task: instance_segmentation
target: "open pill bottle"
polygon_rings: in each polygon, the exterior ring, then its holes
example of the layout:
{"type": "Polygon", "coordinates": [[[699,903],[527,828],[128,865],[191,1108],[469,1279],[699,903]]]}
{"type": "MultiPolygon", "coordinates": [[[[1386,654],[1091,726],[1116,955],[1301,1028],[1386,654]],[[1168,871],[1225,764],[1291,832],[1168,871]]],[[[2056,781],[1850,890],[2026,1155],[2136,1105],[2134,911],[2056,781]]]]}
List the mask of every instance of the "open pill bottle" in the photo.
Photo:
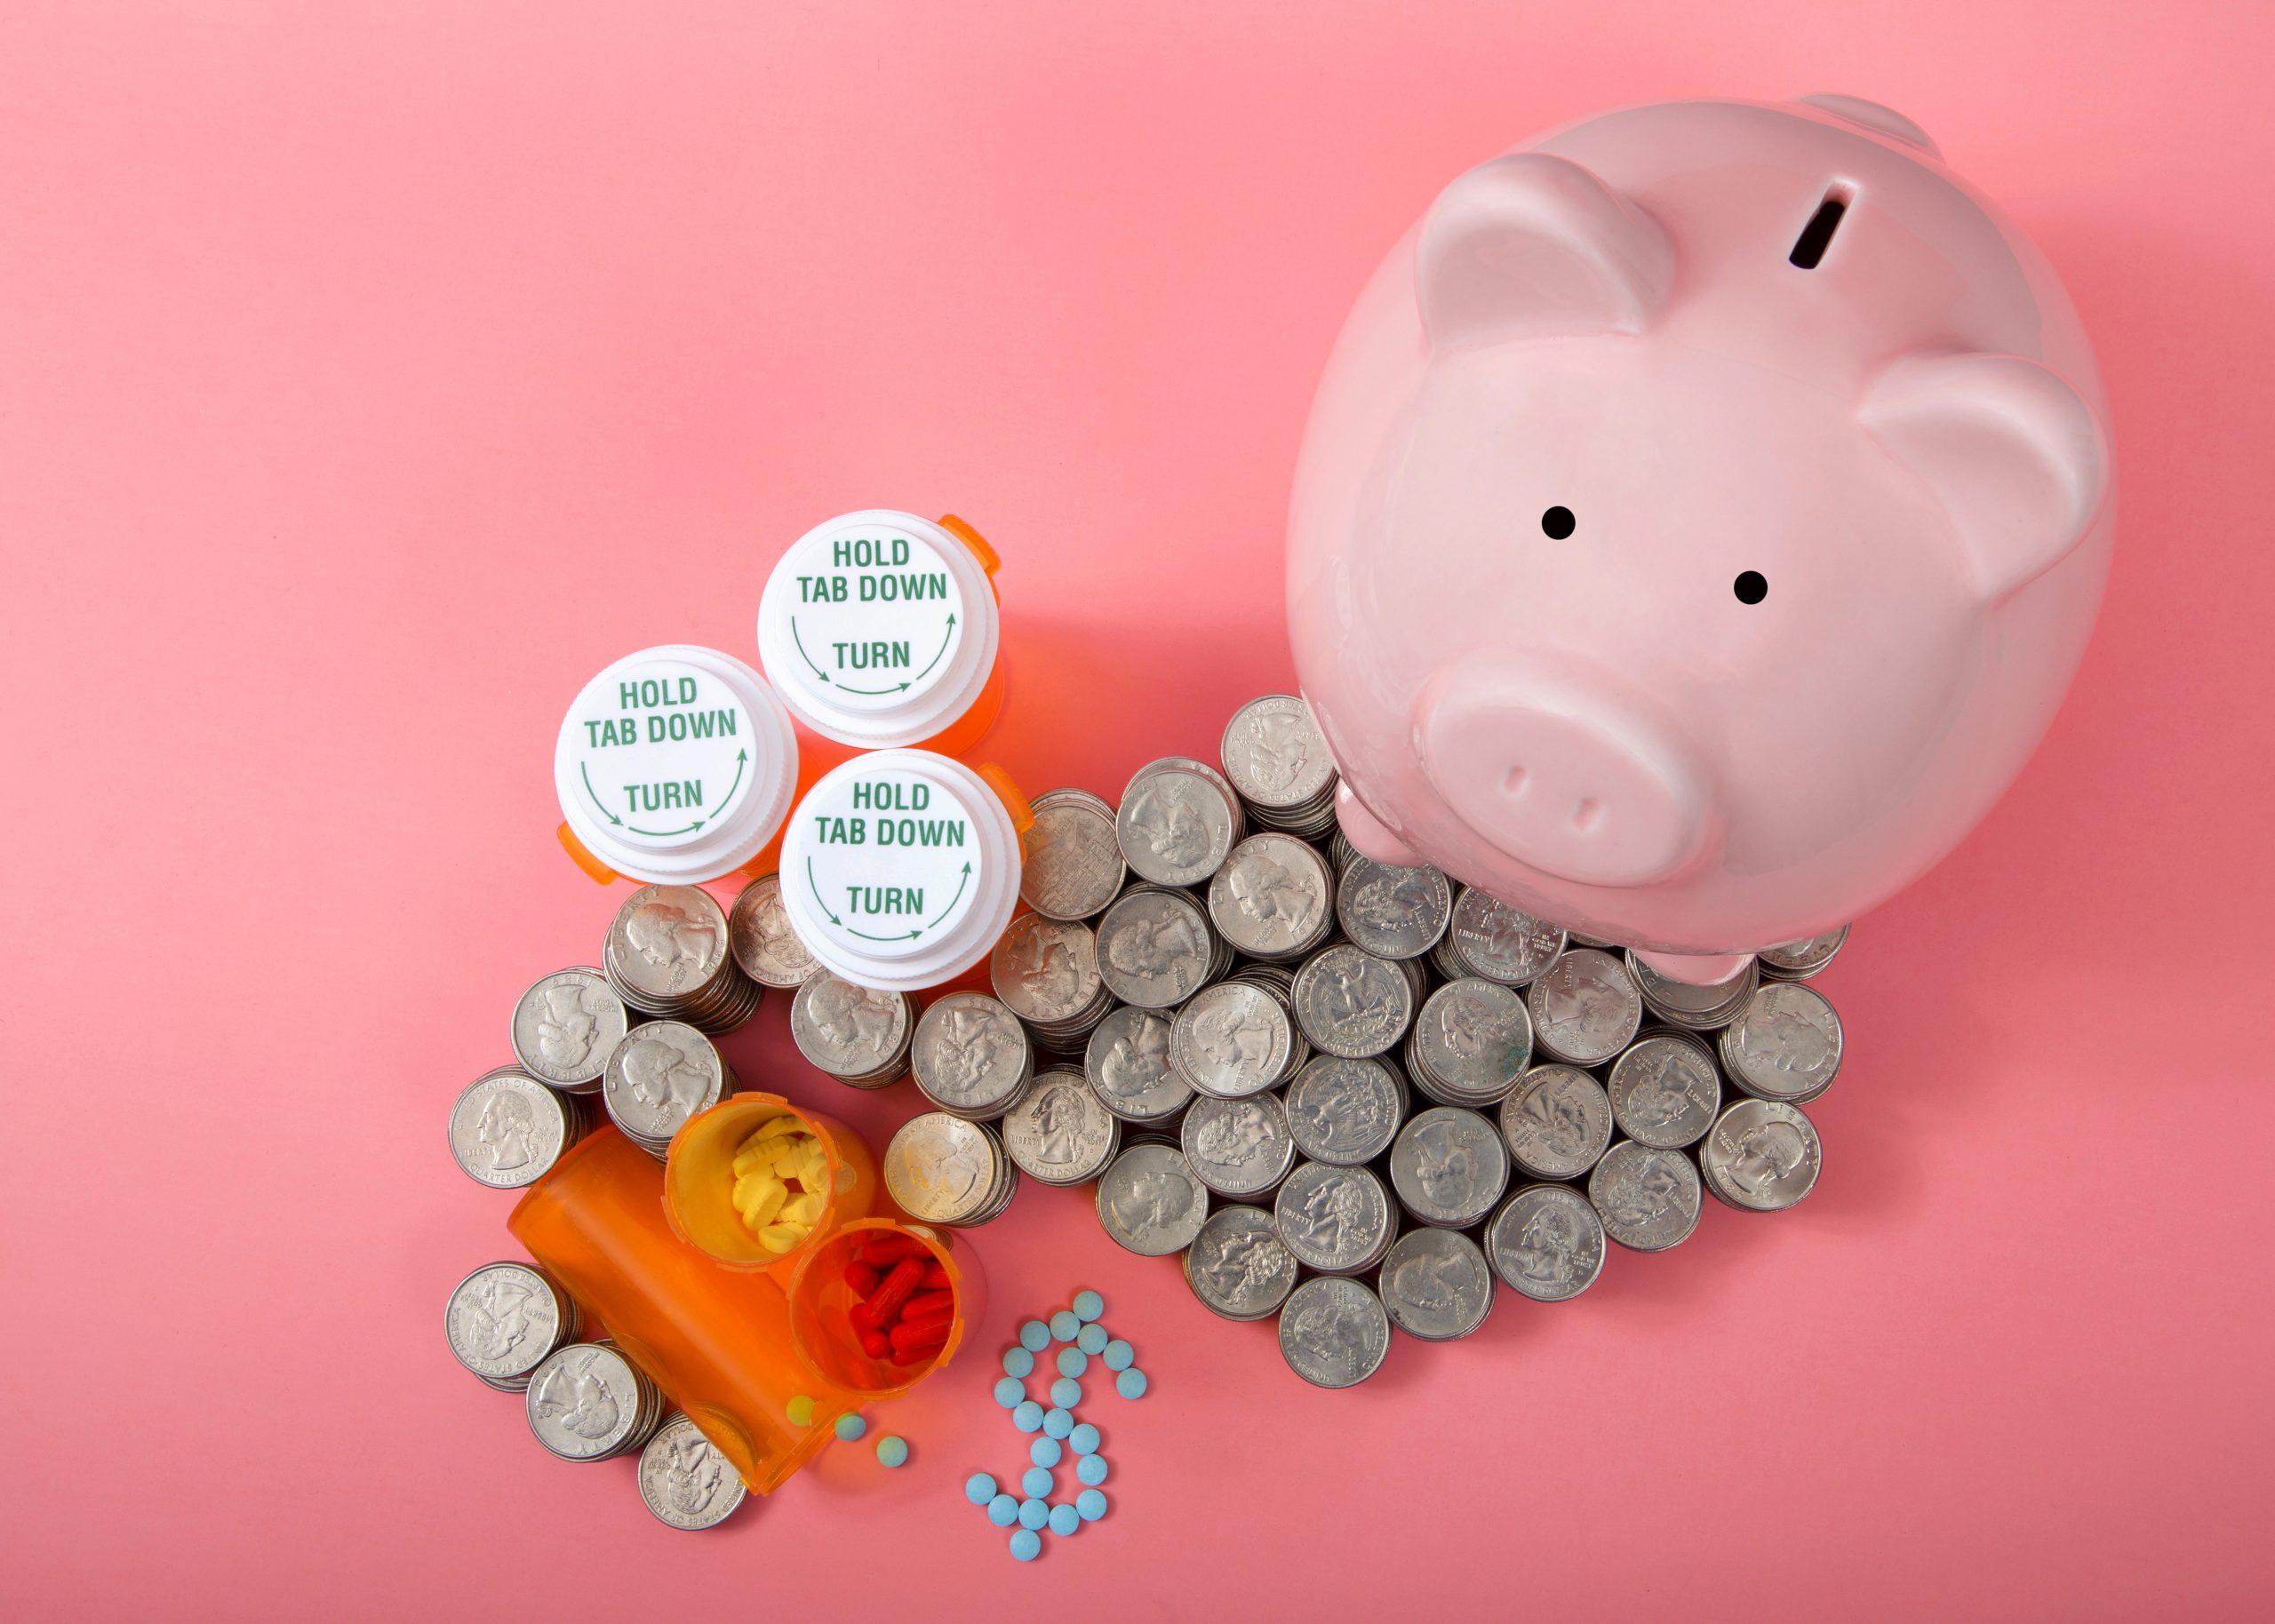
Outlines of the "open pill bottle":
{"type": "Polygon", "coordinates": [[[1000,612],[994,580],[999,560],[978,532],[951,514],[937,521],[894,510],[866,510],[834,518],[810,530],[785,553],[764,586],[756,625],[761,662],[793,716],[826,739],[866,751],[922,745],[948,754],[960,753],[979,741],[1002,709],[1000,612]]]}
{"type": "Polygon", "coordinates": [[[908,992],[939,986],[987,959],[1017,906],[1024,831],[1033,824],[1033,811],[1000,768],[988,764],[977,770],[932,752],[904,749],[863,753],[829,771],[806,792],[783,836],[779,896],[791,927],[815,959],[846,982],[875,991],[908,992]]]}
{"type": "Polygon", "coordinates": [[[865,1402],[899,1395],[948,1362],[985,1311],[985,1280],[972,1246],[948,1230],[893,1217],[879,1216],[850,1222],[836,1230],[802,1255],[787,1287],[793,1334],[818,1383],[861,1395],[865,1402]],[[870,1237],[880,1234],[904,1236],[922,1244],[927,1257],[945,1270],[955,1300],[946,1341],[930,1358],[905,1365],[871,1357],[861,1347],[850,1315],[858,1298],[846,1280],[846,1267],[870,1237]]]}
{"type": "Polygon", "coordinates": [[[556,789],[563,816],[561,842],[587,873],[604,883],[621,876],[652,884],[694,884],[729,874],[760,859],[781,827],[796,790],[798,751],[792,722],[779,697],[756,670],[726,654],[689,644],[647,649],[611,664],[587,683],[565,714],[555,744],[556,789]]]}
{"type": "Polygon", "coordinates": [[[802,1258],[840,1224],[866,1216],[877,1204],[878,1174],[874,1157],[858,1135],[832,1118],[792,1105],[782,1095],[743,1092],[694,1116],[675,1134],[665,1166],[665,1209],[673,1232],[728,1269],[772,1271],[786,1283],[802,1258]],[[770,1252],[746,1226],[733,1205],[734,1158],[739,1146],[770,1122],[785,1117],[818,1140],[828,1167],[823,1209],[803,1243],[786,1254],[770,1252]]]}

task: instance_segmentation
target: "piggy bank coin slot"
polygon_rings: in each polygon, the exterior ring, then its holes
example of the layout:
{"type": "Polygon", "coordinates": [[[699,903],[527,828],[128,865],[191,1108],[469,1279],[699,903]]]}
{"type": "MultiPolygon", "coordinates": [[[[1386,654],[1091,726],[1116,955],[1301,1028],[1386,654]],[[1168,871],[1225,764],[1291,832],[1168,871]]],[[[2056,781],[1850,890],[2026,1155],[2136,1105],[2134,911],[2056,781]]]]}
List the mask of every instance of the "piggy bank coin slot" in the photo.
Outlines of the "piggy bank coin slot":
{"type": "Polygon", "coordinates": [[[1802,229],[1789,254],[1789,263],[1799,268],[1812,270],[1818,267],[1854,198],[1853,188],[1837,182],[1827,189],[1817,207],[1802,229]]]}

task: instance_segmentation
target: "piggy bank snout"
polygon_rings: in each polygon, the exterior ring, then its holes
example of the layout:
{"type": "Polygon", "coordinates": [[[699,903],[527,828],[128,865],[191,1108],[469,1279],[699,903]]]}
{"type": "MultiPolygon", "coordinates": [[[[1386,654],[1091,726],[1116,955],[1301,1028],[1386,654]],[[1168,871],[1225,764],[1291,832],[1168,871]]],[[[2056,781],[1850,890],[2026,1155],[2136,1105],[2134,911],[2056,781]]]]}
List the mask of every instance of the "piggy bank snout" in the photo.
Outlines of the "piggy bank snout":
{"type": "Polygon", "coordinates": [[[1672,733],[1612,686],[1583,673],[1473,667],[1441,673],[1420,697],[1415,727],[1425,773],[1451,811],[1475,833],[1505,855],[1542,872],[1573,883],[1638,888],[1672,878],[1700,858],[1714,821],[1706,776],[1672,733]]]}

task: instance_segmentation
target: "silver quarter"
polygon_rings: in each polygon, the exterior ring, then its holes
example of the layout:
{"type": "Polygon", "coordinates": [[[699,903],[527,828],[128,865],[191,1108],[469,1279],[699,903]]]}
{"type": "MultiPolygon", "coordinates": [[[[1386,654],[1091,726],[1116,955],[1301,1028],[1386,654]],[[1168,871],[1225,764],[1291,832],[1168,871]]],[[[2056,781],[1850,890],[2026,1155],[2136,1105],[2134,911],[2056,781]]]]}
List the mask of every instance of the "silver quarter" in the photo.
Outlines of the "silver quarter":
{"type": "Polygon", "coordinates": [[[1461,962],[1470,974],[1513,986],[1528,983],[1550,967],[1567,948],[1566,932],[1477,888],[1465,887],[1456,903],[1449,936],[1461,962]]]}
{"type": "Polygon", "coordinates": [[[1109,1166],[1120,1145],[1121,1124],[1093,1092],[1082,1072],[1060,1066],[1037,1073],[1004,1115],[999,1128],[1007,1152],[1023,1173],[1051,1186],[1068,1186],[1094,1180],[1109,1166]]]}
{"type": "Polygon", "coordinates": [[[1619,1055],[1610,1069],[1607,1090],[1616,1126],[1630,1139],[1652,1149],[1674,1150],[1695,1143],[1712,1126],[1720,1106],[1720,1084],[1712,1055],[1700,1041],[1663,1030],[1645,1034],[1619,1055]]]}
{"type": "Polygon", "coordinates": [[[1624,965],[1605,951],[1577,947],[1564,953],[1532,983],[1526,995],[1536,1042],[1550,1057],[1581,1065],[1595,1065],[1612,1059],[1635,1037],[1642,1014],[1642,1000],[1624,965]]]}
{"type": "Polygon", "coordinates": [[[1056,920],[1031,912],[1015,918],[991,953],[989,975],[997,998],[1021,1019],[1045,1029],[1058,1029],[1079,1020],[1106,997],[1097,957],[1096,940],[1089,927],[1080,922],[1056,920]]]}
{"type": "Polygon", "coordinates": [[[667,1143],[686,1121],[733,1093],[732,1075],[713,1041],[693,1026],[676,1021],[651,1021],[632,1030],[611,1051],[604,1069],[603,1092],[609,1116],[627,1134],[651,1148],[667,1143]]]}
{"type": "Polygon", "coordinates": [[[1812,1122],[1798,1107],[1780,1102],[1743,1098],[1720,1113],[1700,1151],[1700,1166],[1707,1189],[1728,1206],[1747,1212],[1781,1212],[1799,1203],[1815,1187],[1822,1165],[1821,1142],[1812,1122]]]}
{"type": "Polygon", "coordinates": [[[967,1224],[985,1214],[998,1193],[1004,1176],[996,1139],[986,1126],[937,1111],[914,1117],[892,1134],[880,1168],[890,1198],[914,1220],[952,1226],[967,1224]]]}
{"type": "Polygon", "coordinates": [[[1844,944],[1852,927],[1847,925],[1818,935],[1763,950],[1758,956],[1763,975],[1778,979],[1808,980],[1827,967],[1844,944]]]}
{"type": "Polygon", "coordinates": [[[794,991],[813,974],[818,963],[796,935],[782,903],[778,874],[758,876],[738,895],[729,916],[729,935],[732,956],[744,973],[765,986],[794,991]]]}
{"type": "Polygon", "coordinates": [[[486,1074],[460,1092],[449,1116],[448,1142],[454,1161],[471,1178],[493,1189],[517,1189],[530,1185],[549,1170],[578,1134],[582,1124],[575,1103],[516,1069],[503,1068],[486,1074]]]}
{"type": "Polygon", "coordinates": [[[1678,981],[1654,969],[1632,948],[1624,953],[1624,963],[1648,1009],[1672,1024],[1696,1031],[1710,1031],[1725,1025],[1739,1012],[1760,982],[1758,960],[1749,955],[1739,972],[1723,983],[1704,985],[1678,981]]]}
{"type": "Polygon", "coordinates": [[[1102,1227],[1115,1243],[1139,1255],[1167,1256],[1182,1251],[1192,1243],[1208,1215],[1209,1192],[1175,1146],[1151,1141],[1125,1148],[1097,1184],[1096,1206],[1102,1227]]]}
{"type": "Polygon", "coordinates": [[[1222,736],[1220,755],[1226,776],[1241,796],[1257,808],[1281,810],[1305,808],[1332,791],[1337,777],[1333,761],[1307,704],[1298,696],[1270,695],[1250,701],[1235,712],[1222,736]]]}
{"type": "Polygon", "coordinates": [[[1185,1114],[1180,1126],[1180,1143],[1186,1163],[1195,1175],[1215,1193],[1236,1201],[1256,1200],[1268,1194],[1284,1177],[1295,1161],[1295,1147],[1283,1105],[1277,1095],[1266,1093],[1252,1098],[1199,1100],[1185,1114]]]}
{"type": "Polygon", "coordinates": [[[1381,1302],[1392,1325],[1420,1341],[1442,1342],[1470,1335],[1481,1326],[1492,1305],[1494,1276],[1480,1246],[1457,1230],[1425,1228],[1401,1235],[1386,1254],[1378,1277],[1381,1302]]]}
{"type": "Polygon", "coordinates": [[[1114,1115],[1127,1122],[1142,1124],[1166,1121],[1185,1107],[1193,1097],[1192,1087],[1170,1063],[1171,1023],[1161,1013],[1125,1005],[1112,1011],[1091,1033],[1084,1056],[1084,1073],[1100,1099],[1114,1115]]]}
{"type": "Polygon", "coordinates": [[[605,939],[606,967],[630,993],[651,1001],[666,1000],[690,994],[704,986],[728,961],[730,939],[726,916],[715,900],[698,887],[650,885],[634,893],[620,908],[605,939]]]}
{"type": "Polygon", "coordinates": [[[1282,1080],[1292,1056],[1296,1035],[1286,1011],[1265,988],[1246,981],[1225,981],[1202,989],[1177,1011],[1171,1023],[1170,1061],[1196,1091],[1222,1098],[1239,1098],[1261,1093],[1282,1080]]]}
{"type": "Polygon", "coordinates": [[[726,1457],[705,1437],[691,1419],[682,1413],[667,1421],[643,1449],[638,1469],[639,1491],[650,1511],[667,1525],[683,1531],[700,1531],[718,1526],[743,1504],[747,1490],[726,1457]]]}
{"type": "Polygon", "coordinates": [[[1169,1008],[1192,996],[1207,981],[1215,959],[1216,939],[1201,906],[1184,892],[1148,888],[1129,890],[1106,912],[1097,930],[1098,968],[1107,988],[1123,1002],[1153,1008],[1169,1008]]]}
{"type": "Polygon", "coordinates": [[[1496,1273],[1513,1290],[1538,1302],[1567,1302],[1586,1290],[1600,1276],[1606,1253],[1606,1230],[1594,1207],[1576,1190],[1563,1184],[1538,1183],[1519,1189],[1504,1203],[1487,1231],[1487,1248],[1496,1273]]]}
{"type": "Polygon", "coordinates": [[[1496,1125],[1475,1111],[1440,1105],[1417,1114],[1401,1128],[1390,1153],[1389,1166],[1393,1185],[1408,1213],[1426,1225],[1461,1229],[1482,1221],[1500,1199],[1508,1182],[1508,1154],[1496,1125]]]}
{"type": "Polygon", "coordinates": [[[1388,1350],[1390,1323],[1381,1301],[1365,1285],[1356,1280],[1331,1276],[1311,1279],[1296,1288],[1280,1315],[1278,1332],[1282,1357],[1297,1376],[1319,1388],[1341,1389],[1356,1385],[1376,1373],[1388,1350]]]}
{"type": "Polygon", "coordinates": [[[1732,1083],[1745,1093],[1789,1103],[1805,1103],[1823,1095],[1838,1077],[1844,1038],[1839,1018],[1829,1001],[1812,987],[1791,981],[1763,983],[1720,1037],[1720,1055],[1732,1083]]]}
{"type": "Polygon", "coordinates": [[[1200,763],[1167,759],[1141,768],[1124,791],[1116,819],[1117,841],[1129,868],[1146,880],[1163,886],[1184,887],[1204,883],[1220,867],[1242,831],[1238,802],[1218,776],[1200,763]]]}
{"type": "Polygon", "coordinates": [[[973,992],[954,992],[940,998],[925,1009],[916,1026],[910,1055],[911,1070],[921,1092],[941,1110],[975,1120],[990,1120],[1002,1114],[1033,1075],[1033,1053],[1025,1030],[1013,1012],[998,999],[973,992]]]}
{"type": "Polygon", "coordinates": [[[1414,1010],[1415,989],[1398,966],[1347,943],[1336,943],[1311,957],[1296,975],[1292,993],[1297,1019],[1307,1040],[1324,1053],[1345,1058],[1364,1058],[1387,1051],[1406,1030],[1414,1010]]]}
{"type": "Polygon", "coordinates": [[[1444,935],[1451,919],[1453,902],[1451,885],[1441,871],[1431,866],[1393,867],[1361,856],[1341,873],[1336,901],[1337,918],[1346,935],[1361,948],[1385,959],[1414,959],[1428,951],[1444,935]]]}
{"type": "Polygon", "coordinates": [[[910,1001],[901,993],[861,988],[826,971],[818,971],[801,985],[792,1002],[790,1032],[802,1055],[819,1069],[842,1079],[879,1087],[902,1075],[914,1023],[910,1001]]]}
{"type": "Polygon", "coordinates": [[[1427,1075],[1412,1078],[1417,1086],[1461,1104],[1494,1105],[1512,1091],[1531,1061],[1532,1023],[1523,997],[1501,983],[1473,977],[1449,983],[1430,995],[1417,1019],[1413,1039],[1416,1055],[1427,1075]]]}
{"type": "Polygon", "coordinates": [[[1499,1125],[1515,1165],[1534,1179],[1559,1180],[1580,1177],[1594,1166],[1610,1142],[1613,1124],[1610,1103],[1603,1087],[1587,1071],[1553,1063],[1531,1069],[1499,1108],[1499,1125]]]}
{"type": "Polygon", "coordinates": [[[1269,1213],[1257,1206],[1233,1203],[1212,1211],[1185,1253],[1183,1266],[1189,1286],[1203,1306],[1224,1318],[1244,1322],[1261,1319],[1279,1310],[1297,1284],[1297,1262],[1279,1239],[1269,1213]]]}
{"type": "Polygon", "coordinates": [[[1699,1219],[1702,1190],[1698,1172],[1688,1156],[1679,1150],[1656,1150],[1623,1140],[1611,1146],[1591,1174],[1587,1185],[1588,1196],[1609,1238],[1632,1250],[1660,1252],[1679,1244],[1692,1233],[1699,1219]]]}
{"type": "Polygon", "coordinates": [[[606,1459],[635,1445],[643,1437],[643,1425],[653,1429],[660,1410],[652,1385],[616,1349],[597,1343],[574,1343],[555,1351],[532,1375],[524,1401],[529,1425],[539,1442],[558,1458],[580,1462],[606,1459]]]}
{"type": "Polygon", "coordinates": [[[1300,1262],[1322,1273],[1352,1275],[1374,1266],[1386,1250],[1397,1229],[1395,1209],[1385,1183],[1369,1169],[1300,1162],[1280,1185],[1273,1202],[1274,1225],[1283,1242],[1300,1262]]]}
{"type": "Polygon", "coordinates": [[[570,1092],[587,1093],[597,1090],[606,1056],[628,1029],[627,1008],[596,968],[578,967],[559,971],[540,979],[517,999],[511,1024],[512,1048],[523,1071],[544,1083],[570,1092]]]}
{"type": "Polygon", "coordinates": [[[1361,1165],[1388,1150],[1399,1130],[1407,1102],[1402,1084],[1385,1060],[1321,1056],[1307,1063],[1286,1092],[1285,1105],[1290,1133],[1300,1152],[1313,1161],[1338,1166],[1361,1165]]]}
{"type": "Polygon", "coordinates": [[[445,1309],[446,1339],[452,1353],[467,1370],[505,1390],[524,1389],[530,1376],[557,1347],[574,1340],[578,1318],[574,1304],[542,1270],[518,1262],[488,1262],[470,1273],[453,1288],[445,1309]]]}
{"type": "Polygon", "coordinates": [[[1100,798],[1081,790],[1057,790],[1035,798],[1032,804],[1035,820],[1026,835],[1020,885],[1020,896],[1035,912],[1053,920],[1086,919],[1103,911],[1119,893],[1127,876],[1112,808],[1100,798]]]}
{"type": "Polygon", "coordinates": [[[1298,957],[1325,939],[1336,919],[1335,886],[1324,859],[1309,845],[1289,833],[1265,832],[1249,837],[1233,849],[1209,882],[1208,896],[1210,919],[1232,946],[1250,957],[1270,960],[1298,957]]]}

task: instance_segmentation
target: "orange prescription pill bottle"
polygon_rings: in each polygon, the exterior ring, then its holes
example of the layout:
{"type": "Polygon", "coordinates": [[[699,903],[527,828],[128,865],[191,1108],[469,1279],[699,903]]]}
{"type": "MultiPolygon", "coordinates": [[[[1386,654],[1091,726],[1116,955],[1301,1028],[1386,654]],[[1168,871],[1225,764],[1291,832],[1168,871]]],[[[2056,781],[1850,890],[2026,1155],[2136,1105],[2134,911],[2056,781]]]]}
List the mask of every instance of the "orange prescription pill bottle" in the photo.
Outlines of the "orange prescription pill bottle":
{"type": "Polygon", "coordinates": [[[652,884],[698,884],[767,862],[798,787],[799,752],[789,714],[770,685],[750,665],[718,651],[688,644],[647,649],[611,665],[587,682],[569,708],[557,736],[555,767],[563,846],[589,875],[604,883],[621,876],[652,884]]]}
{"type": "Polygon", "coordinates": [[[729,1269],[771,1271],[785,1286],[802,1256],[838,1225],[868,1215],[877,1203],[878,1174],[874,1157],[859,1136],[834,1118],[794,1106],[781,1095],[745,1092],[732,1096],[688,1119],[673,1138],[666,1165],[664,1208],[673,1233],[729,1269]],[[824,1208],[802,1246],[785,1254],[771,1253],[746,1225],[732,1204],[733,1158],[743,1142],[770,1122],[784,1116],[818,1141],[828,1168],[824,1208]]]}
{"type": "Polygon", "coordinates": [[[835,1415],[904,1390],[948,1362],[984,1308],[984,1281],[969,1245],[948,1232],[887,1217],[858,1217],[817,1235],[794,1258],[786,1281],[776,1270],[725,1267],[674,1233],[665,1210],[666,1168],[611,1126],[582,1141],[523,1198],[508,1219],[509,1230],[727,1457],[753,1492],[770,1493],[830,1441],[835,1415]],[[851,1296],[842,1278],[845,1235],[876,1228],[908,1233],[947,1270],[957,1302],[947,1342],[930,1362],[906,1369],[865,1362],[842,1318],[851,1296]],[[789,1421],[789,1401],[802,1395],[814,1400],[813,1418],[802,1427],[789,1421]]]}
{"type": "Polygon", "coordinates": [[[761,662],[793,716],[822,738],[862,750],[923,746],[953,756],[976,745],[1001,712],[1003,687],[996,554],[974,529],[952,514],[936,521],[895,510],[864,510],[829,520],[799,537],[778,561],[762,593],[756,625],[761,662]]]}

